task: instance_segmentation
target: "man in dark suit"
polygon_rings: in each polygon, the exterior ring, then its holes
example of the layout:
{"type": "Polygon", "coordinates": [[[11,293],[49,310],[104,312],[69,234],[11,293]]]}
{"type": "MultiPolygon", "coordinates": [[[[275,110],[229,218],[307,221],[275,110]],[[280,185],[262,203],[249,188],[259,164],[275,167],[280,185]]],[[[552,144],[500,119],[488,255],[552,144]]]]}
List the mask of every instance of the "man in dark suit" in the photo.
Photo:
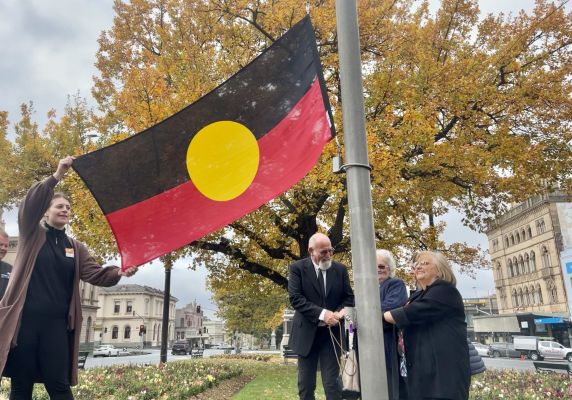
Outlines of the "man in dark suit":
{"type": "Polygon", "coordinates": [[[341,387],[338,382],[340,350],[336,355],[328,327],[335,327],[331,330],[339,343],[340,341],[338,325],[345,315],[344,306],[354,307],[354,297],[346,267],[339,263],[332,261],[333,249],[329,238],[324,234],[316,233],[309,240],[309,251],[310,257],[296,262],[290,266],[288,288],[290,302],[295,311],[288,345],[298,356],[298,382],[299,396],[301,400],[314,400],[317,366],[319,359],[323,385],[327,400],[341,400],[341,387]]]}

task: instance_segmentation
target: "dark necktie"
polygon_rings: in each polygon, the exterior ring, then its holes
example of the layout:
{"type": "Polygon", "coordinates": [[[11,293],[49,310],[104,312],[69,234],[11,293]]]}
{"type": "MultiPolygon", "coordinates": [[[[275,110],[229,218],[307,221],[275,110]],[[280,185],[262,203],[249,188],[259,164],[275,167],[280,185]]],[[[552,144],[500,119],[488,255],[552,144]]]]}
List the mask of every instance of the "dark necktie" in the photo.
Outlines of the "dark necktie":
{"type": "Polygon", "coordinates": [[[326,273],[321,270],[323,269],[319,269],[318,279],[321,293],[322,296],[325,300],[326,294],[326,292],[324,282],[324,275],[322,275],[326,273]]]}

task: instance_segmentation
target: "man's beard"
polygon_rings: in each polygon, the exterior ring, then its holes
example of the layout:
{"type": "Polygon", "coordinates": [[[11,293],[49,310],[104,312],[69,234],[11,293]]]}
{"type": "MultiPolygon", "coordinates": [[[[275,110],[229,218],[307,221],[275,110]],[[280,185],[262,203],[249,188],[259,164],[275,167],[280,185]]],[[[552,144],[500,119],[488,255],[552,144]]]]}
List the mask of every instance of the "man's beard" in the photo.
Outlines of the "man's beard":
{"type": "Polygon", "coordinates": [[[332,264],[332,260],[321,260],[318,265],[319,269],[323,270],[324,271],[330,268],[332,264]]]}

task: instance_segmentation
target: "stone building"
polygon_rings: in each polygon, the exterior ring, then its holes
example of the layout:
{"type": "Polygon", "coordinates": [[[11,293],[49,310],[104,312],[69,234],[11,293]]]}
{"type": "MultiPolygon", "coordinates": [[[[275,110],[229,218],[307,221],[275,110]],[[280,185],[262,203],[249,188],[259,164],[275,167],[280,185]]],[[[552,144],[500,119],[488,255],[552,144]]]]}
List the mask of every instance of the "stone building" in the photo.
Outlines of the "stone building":
{"type": "Polygon", "coordinates": [[[533,197],[514,207],[491,223],[486,232],[488,239],[500,315],[507,314],[520,315],[517,334],[538,334],[561,337],[563,342],[568,340],[570,311],[565,287],[560,255],[564,248],[563,233],[570,229],[562,219],[560,210],[563,206],[568,207],[572,200],[572,193],[552,192],[533,197]],[[524,314],[529,314],[531,318],[523,319],[524,314]]]}
{"type": "Polygon", "coordinates": [[[219,320],[210,320],[206,318],[203,321],[203,329],[206,333],[207,337],[204,343],[209,347],[217,345],[228,345],[232,340],[233,334],[227,331],[224,322],[219,320]]]}
{"type": "MultiPolygon", "coordinates": [[[[108,288],[99,288],[99,309],[97,310],[96,333],[99,342],[106,344],[113,344],[119,347],[160,346],[161,340],[164,291],[150,287],[136,284],[121,284],[108,288]],[[142,334],[140,328],[144,327],[142,334]]],[[[169,307],[168,346],[175,338],[175,309],[177,298],[171,295],[169,307]]]]}
{"type": "Polygon", "coordinates": [[[198,305],[195,300],[194,302],[188,304],[184,307],[175,311],[175,340],[186,340],[194,347],[204,347],[206,332],[203,325],[203,312],[200,305],[198,305]]]}

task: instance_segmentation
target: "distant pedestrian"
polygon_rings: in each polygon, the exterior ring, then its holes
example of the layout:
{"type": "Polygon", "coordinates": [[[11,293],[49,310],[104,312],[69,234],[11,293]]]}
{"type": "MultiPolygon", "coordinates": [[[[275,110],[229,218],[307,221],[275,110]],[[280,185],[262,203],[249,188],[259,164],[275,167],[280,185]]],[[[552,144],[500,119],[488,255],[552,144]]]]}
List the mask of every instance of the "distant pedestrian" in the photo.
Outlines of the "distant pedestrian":
{"type": "Polygon", "coordinates": [[[9,280],[12,269],[11,265],[1,260],[6,256],[8,250],[9,244],[9,236],[4,230],[0,229],[0,300],[1,300],[6,290],[9,280]]]}
{"type": "Polygon", "coordinates": [[[136,272],[136,266],[123,272],[117,267],[102,268],[89,254],[87,248],[80,242],[66,235],[65,227],[69,221],[71,209],[69,200],[62,194],[54,194],[54,188],[73,164],[74,157],[66,157],[60,161],[55,174],[32,186],[19,208],[18,222],[19,226],[19,242],[16,260],[5,295],[0,302],[0,368],[3,376],[11,377],[10,400],[31,400],[34,382],[43,382],[51,400],[65,400],[74,399],[69,386],[77,384],[79,343],[82,317],[79,284],[80,279],[94,285],[105,286],[114,286],[123,275],[130,276],[136,272]]]}

